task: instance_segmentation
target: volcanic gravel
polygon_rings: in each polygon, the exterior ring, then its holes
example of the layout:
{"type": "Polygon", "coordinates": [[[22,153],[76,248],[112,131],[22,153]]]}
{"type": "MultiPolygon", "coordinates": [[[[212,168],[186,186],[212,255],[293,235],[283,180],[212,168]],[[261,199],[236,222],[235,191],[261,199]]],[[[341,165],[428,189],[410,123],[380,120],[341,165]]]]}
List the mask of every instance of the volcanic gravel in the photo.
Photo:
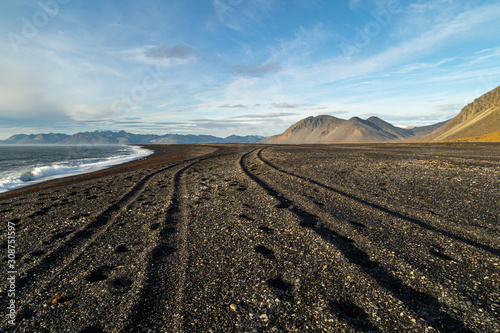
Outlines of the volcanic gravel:
{"type": "Polygon", "coordinates": [[[4,276],[0,288],[2,319],[0,332],[489,332],[500,332],[500,144],[445,144],[255,145],[152,145],[154,156],[93,174],[70,178],[0,195],[1,243],[4,276]],[[15,224],[15,326],[8,323],[9,290],[7,221],[15,224]]]}

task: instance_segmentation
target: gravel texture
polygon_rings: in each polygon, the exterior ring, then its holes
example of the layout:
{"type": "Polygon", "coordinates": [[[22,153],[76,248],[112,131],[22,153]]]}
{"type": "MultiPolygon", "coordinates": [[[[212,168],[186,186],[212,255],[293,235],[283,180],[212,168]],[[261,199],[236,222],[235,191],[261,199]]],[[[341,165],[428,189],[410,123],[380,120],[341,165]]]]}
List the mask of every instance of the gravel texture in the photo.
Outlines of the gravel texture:
{"type": "Polygon", "coordinates": [[[7,221],[15,223],[16,275],[15,285],[16,325],[8,324],[9,285],[6,274],[0,285],[0,299],[3,312],[0,331],[13,332],[500,332],[500,144],[360,144],[348,145],[269,146],[265,145],[151,145],[156,153],[145,159],[103,171],[0,195],[2,266],[8,272],[7,221]]]}

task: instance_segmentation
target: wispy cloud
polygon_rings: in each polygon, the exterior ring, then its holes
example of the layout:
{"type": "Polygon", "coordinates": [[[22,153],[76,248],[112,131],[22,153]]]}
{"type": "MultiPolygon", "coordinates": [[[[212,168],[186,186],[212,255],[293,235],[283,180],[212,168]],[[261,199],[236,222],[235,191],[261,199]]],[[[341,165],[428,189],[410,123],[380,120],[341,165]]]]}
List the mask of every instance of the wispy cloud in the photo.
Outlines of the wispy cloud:
{"type": "Polygon", "coordinates": [[[500,47],[496,48],[492,48],[480,51],[475,54],[482,54],[480,55],[482,56],[478,57],[471,62],[472,64],[476,63],[480,63],[486,60],[493,59],[495,58],[500,59],[500,47]]]}
{"type": "Polygon", "coordinates": [[[446,103],[448,104],[443,104],[435,105],[434,107],[437,111],[441,112],[445,112],[454,111],[456,112],[461,110],[464,106],[463,104],[457,103],[446,103]]]}
{"type": "Polygon", "coordinates": [[[396,72],[399,73],[407,73],[418,70],[426,69],[435,68],[453,61],[457,58],[455,57],[451,58],[449,58],[441,60],[435,63],[417,63],[405,66],[396,72]]]}
{"type": "Polygon", "coordinates": [[[369,118],[367,117],[375,116],[392,123],[403,123],[406,125],[414,125],[423,126],[433,124],[450,119],[453,116],[449,115],[437,115],[433,113],[415,113],[410,115],[406,114],[397,114],[375,113],[364,113],[359,116],[369,118]]]}
{"type": "Polygon", "coordinates": [[[226,104],[218,106],[220,108],[231,108],[229,109],[238,108],[246,108],[249,106],[240,104],[231,105],[226,104]]]}
{"type": "Polygon", "coordinates": [[[251,114],[236,116],[235,116],[231,118],[240,119],[262,119],[275,118],[293,116],[298,115],[298,113],[268,113],[266,114],[251,114]]]}
{"type": "Polygon", "coordinates": [[[180,45],[168,46],[161,46],[153,47],[149,49],[144,52],[146,58],[154,59],[155,60],[188,59],[196,57],[197,51],[193,48],[187,45],[179,44],[180,45]]]}
{"type": "Polygon", "coordinates": [[[334,115],[348,114],[351,112],[347,111],[341,110],[338,110],[334,111],[326,111],[325,114],[334,115]]]}
{"type": "Polygon", "coordinates": [[[302,105],[297,104],[281,103],[273,103],[272,105],[274,108],[287,109],[297,108],[301,106],[302,105]]]}
{"type": "Polygon", "coordinates": [[[233,66],[233,71],[237,74],[247,76],[264,76],[268,74],[279,73],[282,69],[281,64],[276,62],[268,62],[268,63],[256,65],[241,65],[243,64],[233,66]]]}
{"type": "Polygon", "coordinates": [[[183,44],[172,45],[174,46],[160,45],[144,45],[137,47],[121,50],[114,52],[115,56],[120,58],[124,61],[133,62],[147,66],[158,66],[169,67],[191,63],[199,60],[199,52],[193,47],[183,44]]]}
{"type": "Polygon", "coordinates": [[[272,59],[278,59],[287,58],[289,62],[295,59],[301,60],[300,59],[308,56],[313,53],[331,37],[334,33],[325,29],[322,23],[317,23],[309,27],[305,27],[301,26],[296,30],[294,38],[290,39],[280,39],[278,45],[270,47],[272,59]]]}
{"type": "Polygon", "coordinates": [[[323,110],[329,108],[326,106],[313,106],[309,107],[303,109],[305,110],[323,110]]]}
{"type": "Polygon", "coordinates": [[[264,18],[268,17],[269,13],[274,8],[274,0],[255,0],[251,1],[233,0],[213,0],[212,3],[220,22],[229,28],[240,32],[252,24],[258,24],[264,18]]]}

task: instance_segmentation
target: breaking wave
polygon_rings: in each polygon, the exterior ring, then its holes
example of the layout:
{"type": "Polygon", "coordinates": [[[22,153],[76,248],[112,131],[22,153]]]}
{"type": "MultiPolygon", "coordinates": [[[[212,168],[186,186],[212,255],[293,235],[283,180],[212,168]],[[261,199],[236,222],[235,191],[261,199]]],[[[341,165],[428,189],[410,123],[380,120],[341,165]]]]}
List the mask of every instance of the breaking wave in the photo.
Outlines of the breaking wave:
{"type": "Polygon", "coordinates": [[[47,165],[34,165],[22,170],[17,170],[6,175],[4,174],[0,179],[0,193],[6,192],[18,188],[31,185],[49,180],[87,173],[93,172],[108,168],[112,166],[124,163],[145,157],[153,153],[153,151],[141,147],[133,146],[127,146],[117,152],[119,155],[101,158],[89,158],[55,162],[47,165]]]}

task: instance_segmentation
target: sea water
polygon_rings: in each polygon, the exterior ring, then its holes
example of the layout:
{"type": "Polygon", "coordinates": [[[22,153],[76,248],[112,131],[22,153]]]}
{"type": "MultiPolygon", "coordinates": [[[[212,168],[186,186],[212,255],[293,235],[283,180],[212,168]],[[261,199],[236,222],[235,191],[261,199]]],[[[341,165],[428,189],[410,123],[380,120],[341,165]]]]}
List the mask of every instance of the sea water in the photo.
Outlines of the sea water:
{"type": "Polygon", "coordinates": [[[153,151],[137,146],[109,145],[0,145],[0,193],[49,180],[101,170],[112,166],[148,156],[153,151]]]}

